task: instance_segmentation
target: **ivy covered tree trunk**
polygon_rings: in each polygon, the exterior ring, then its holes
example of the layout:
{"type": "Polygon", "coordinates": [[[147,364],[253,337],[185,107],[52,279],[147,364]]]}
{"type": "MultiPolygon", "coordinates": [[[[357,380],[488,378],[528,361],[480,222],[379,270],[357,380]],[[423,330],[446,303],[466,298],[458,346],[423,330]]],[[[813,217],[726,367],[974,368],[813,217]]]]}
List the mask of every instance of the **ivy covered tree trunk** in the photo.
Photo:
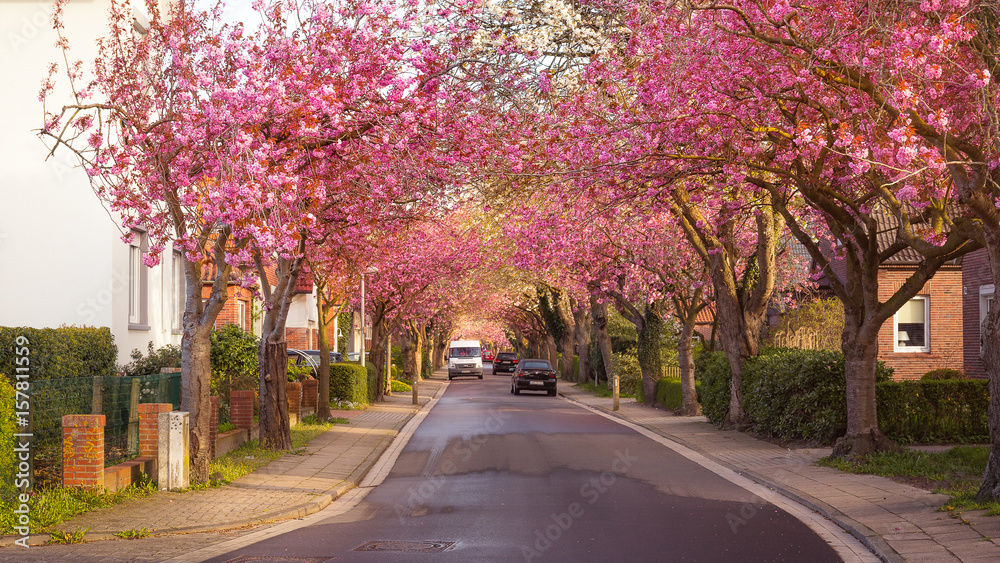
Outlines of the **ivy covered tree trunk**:
{"type": "Polygon", "coordinates": [[[590,356],[591,336],[592,328],[588,306],[572,301],[576,342],[576,353],[579,359],[579,363],[577,376],[577,380],[582,383],[587,383],[590,378],[590,356]]]}
{"type": "MultiPolygon", "coordinates": [[[[982,483],[976,495],[976,499],[982,501],[993,501],[1000,500],[1000,399],[1000,332],[1000,307],[992,306],[981,328],[982,359],[988,375],[988,392],[990,399],[987,409],[987,423],[989,430],[989,453],[982,483]]],[[[989,260],[994,286],[1000,288],[1000,219],[1000,214],[989,199],[980,197],[976,200],[979,215],[993,222],[983,227],[983,240],[989,260]]]]}
{"type": "Polygon", "coordinates": [[[608,322],[608,310],[607,303],[600,301],[596,296],[590,295],[590,302],[593,326],[598,347],[606,376],[610,379],[612,372],[612,350],[610,338],[607,330],[608,322]]]}
{"type": "Polygon", "coordinates": [[[420,350],[420,346],[415,334],[414,328],[412,323],[407,323],[407,328],[401,332],[400,347],[403,363],[402,378],[415,381],[419,378],[420,362],[419,356],[420,350]]]}
{"type": "Polygon", "coordinates": [[[658,383],[662,375],[661,343],[663,323],[658,304],[654,303],[646,305],[643,317],[642,328],[638,333],[638,346],[637,353],[640,369],[642,373],[643,401],[645,405],[650,406],[655,405],[658,383]]]}

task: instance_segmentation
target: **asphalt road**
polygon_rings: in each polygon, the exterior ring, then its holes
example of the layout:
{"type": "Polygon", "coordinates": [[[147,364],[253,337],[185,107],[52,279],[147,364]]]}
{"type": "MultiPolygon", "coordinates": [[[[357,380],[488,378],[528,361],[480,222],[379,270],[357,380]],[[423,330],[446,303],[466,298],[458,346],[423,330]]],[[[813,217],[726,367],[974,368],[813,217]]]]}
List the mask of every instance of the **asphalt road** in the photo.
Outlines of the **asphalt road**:
{"type": "Polygon", "coordinates": [[[830,546],[803,523],[738,486],[648,438],[563,399],[528,393],[516,396],[509,393],[509,376],[487,375],[482,379],[456,379],[413,435],[386,479],[349,512],[229,553],[211,561],[363,561],[573,561],[823,562],[841,560],[830,546]]]}

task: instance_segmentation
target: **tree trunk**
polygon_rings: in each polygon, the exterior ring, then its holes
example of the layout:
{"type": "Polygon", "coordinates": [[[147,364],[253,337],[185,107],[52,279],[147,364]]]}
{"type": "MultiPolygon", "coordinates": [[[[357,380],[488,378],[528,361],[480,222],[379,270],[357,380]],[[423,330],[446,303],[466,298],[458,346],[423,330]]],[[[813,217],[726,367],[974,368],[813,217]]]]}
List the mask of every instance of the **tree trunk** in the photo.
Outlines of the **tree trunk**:
{"type": "Polygon", "coordinates": [[[881,323],[865,317],[863,306],[849,306],[845,305],[845,325],[842,341],[845,365],[847,414],[847,431],[845,436],[838,439],[833,449],[832,457],[858,458],[876,451],[900,451],[899,447],[881,433],[878,425],[876,401],[876,372],[878,348],[877,336],[881,323]]]}
{"type": "Polygon", "coordinates": [[[401,332],[400,347],[403,363],[402,378],[416,381],[419,376],[419,346],[412,323],[408,323],[407,328],[401,332]]]}
{"type": "MultiPolygon", "coordinates": [[[[989,376],[988,389],[990,400],[987,407],[990,448],[984,477],[975,499],[981,501],[994,501],[1000,499],[1000,399],[1000,364],[1000,307],[994,306],[989,312],[982,328],[982,358],[989,376]]],[[[1000,261],[994,262],[991,255],[991,268],[995,264],[1000,265],[1000,261]]],[[[999,283],[994,287],[1000,287],[999,283]]]]}
{"type": "Polygon", "coordinates": [[[369,356],[371,361],[376,367],[376,388],[375,401],[378,402],[384,400],[385,390],[387,380],[385,375],[387,364],[386,358],[388,354],[388,342],[389,328],[386,324],[384,318],[384,312],[381,305],[375,305],[373,313],[372,334],[372,339],[371,348],[369,356]]]}
{"type": "Polygon", "coordinates": [[[182,378],[181,410],[189,413],[190,433],[190,471],[193,482],[207,482],[209,478],[209,463],[211,459],[210,428],[210,416],[211,408],[210,397],[211,375],[210,352],[211,347],[210,338],[212,326],[189,321],[189,317],[195,317],[186,311],[184,315],[185,319],[181,348],[182,378]]]}
{"type": "Polygon", "coordinates": [[[181,411],[189,413],[190,473],[193,482],[208,482],[212,447],[210,441],[211,395],[211,347],[210,336],[216,321],[228,298],[228,285],[231,269],[225,262],[225,250],[229,241],[227,232],[223,230],[215,240],[214,247],[215,264],[222,264],[217,267],[210,294],[207,300],[202,298],[204,261],[184,261],[184,271],[186,286],[185,305],[181,351],[182,375],[181,411]]]}
{"type": "Polygon", "coordinates": [[[423,374],[424,360],[424,352],[426,345],[426,327],[421,324],[415,326],[416,341],[415,362],[416,368],[415,375],[416,379],[414,381],[421,379],[430,375],[430,374],[423,374]]]}
{"type": "Polygon", "coordinates": [[[577,380],[582,383],[587,383],[590,378],[590,355],[591,333],[592,329],[589,311],[587,307],[575,302],[573,309],[576,342],[576,353],[579,358],[579,365],[578,369],[577,380]]]}
{"type": "Polygon", "coordinates": [[[538,358],[547,358],[553,367],[558,366],[558,349],[555,338],[550,333],[546,333],[542,342],[542,347],[541,352],[545,355],[539,355],[538,358]]]}
{"type": "Polygon", "coordinates": [[[330,346],[326,323],[330,307],[325,301],[320,290],[321,286],[317,285],[317,308],[319,321],[319,340],[320,362],[317,375],[318,381],[317,419],[323,421],[331,420],[333,416],[330,407],[330,346]]]}
{"type": "Polygon", "coordinates": [[[695,373],[693,337],[696,321],[697,313],[695,312],[683,318],[682,328],[678,345],[678,356],[681,376],[682,392],[682,403],[680,414],[684,416],[693,416],[701,414],[701,407],[697,399],[695,383],[695,373]]]}
{"type": "Polygon", "coordinates": [[[259,395],[260,393],[260,446],[273,450],[286,450],[291,448],[290,429],[286,389],[287,375],[287,345],[283,336],[275,342],[265,337],[261,339],[259,364],[261,373],[259,395]]]}
{"type": "Polygon", "coordinates": [[[743,429],[749,426],[750,420],[742,405],[742,367],[747,358],[758,353],[758,335],[764,319],[755,320],[747,317],[740,301],[736,281],[727,265],[723,252],[710,257],[710,265],[715,291],[721,343],[730,365],[731,380],[729,410],[724,421],[724,427],[735,429],[743,429]]]}
{"type": "Polygon", "coordinates": [[[659,380],[662,374],[662,363],[660,345],[663,326],[659,303],[646,304],[642,326],[637,325],[638,333],[638,345],[637,354],[642,375],[643,395],[643,401],[646,406],[653,406],[656,401],[656,394],[659,380]]]}
{"type": "Polygon", "coordinates": [[[562,354],[562,361],[560,375],[564,381],[572,382],[576,379],[573,367],[573,359],[575,348],[575,325],[572,313],[573,305],[566,297],[565,292],[553,290],[551,292],[554,310],[563,325],[563,329],[559,343],[559,347],[562,354]]]}
{"type": "Polygon", "coordinates": [[[606,302],[600,302],[595,296],[591,295],[590,302],[593,322],[595,329],[595,334],[602,359],[605,374],[610,380],[612,372],[612,350],[610,338],[607,331],[608,317],[608,308],[606,302]]]}

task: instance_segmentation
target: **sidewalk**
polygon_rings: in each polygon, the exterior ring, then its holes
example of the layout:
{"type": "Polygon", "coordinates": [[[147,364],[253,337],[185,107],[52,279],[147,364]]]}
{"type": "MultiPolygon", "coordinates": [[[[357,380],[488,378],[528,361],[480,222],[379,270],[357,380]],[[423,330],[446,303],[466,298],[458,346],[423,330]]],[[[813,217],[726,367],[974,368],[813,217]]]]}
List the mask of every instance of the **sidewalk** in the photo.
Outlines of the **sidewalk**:
{"type": "MultiPolygon", "coordinates": [[[[350,424],[337,424],[312,440],[300,455],[290,453],[225,486],[189,492],[158,492],[151,496],[79,515],[57,526],[61,532],[88,528],[87,541],[115,538],[114,534],[122,531],[146,528],[156,535],[226,530],[273,521],[302,517],[319,511],[359,483],[409,419],[433,397],[440,396],[447,384],[442,378],[420,381],[420,405],[413,405],[410,393],[386,396],[385,401],[371,406],[365,410],[348,412],[350,424]]],[[[48,534],[32,536],[31,545],[39,545],[48,540],[48,534]]],[[[0,554],[0,561],[6,555],[11,547],[4,547],[0,554]]],[[[4,546],[12,544],[4,538],[4,546]]]]}
{"type": "Polygon", "coordinates": [[[949,498],[944,495],[934,494],[881,477],[848,473],[813,465],[816,460],[829,454],[829,448],[789,450],[736,431],[722,431],[702,417],[681,417],[625,399],[621,401],[619,412],[611,412],[612,398],[600,398],[567,384],[560,386],[560,394],[573,401],[602,410],[641,426],[700,453],[724,466],[778,491],[829,518],[863,542],[886,562],[1000,561],[1000,517],[985,517],[982,511],[963,511],[964,522],[938,510],[949,498]]]}

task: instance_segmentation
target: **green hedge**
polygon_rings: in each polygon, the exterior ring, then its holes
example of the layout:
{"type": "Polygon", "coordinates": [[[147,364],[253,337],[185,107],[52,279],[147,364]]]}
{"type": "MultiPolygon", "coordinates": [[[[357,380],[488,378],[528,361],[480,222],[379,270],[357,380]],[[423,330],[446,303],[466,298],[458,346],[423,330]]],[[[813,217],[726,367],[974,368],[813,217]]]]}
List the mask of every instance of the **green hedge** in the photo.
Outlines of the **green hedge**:
{"type": "Polygon", "coordinates": [[[365,369],[359,363],[349,362],[330,363],[330,400],[342,400],[360,404],[364,404],[369,402],[368,378],[365,369]]]}
{"type": "MultiPolygon", "coordinates": [[[[766,349],[759,355],[749,359],[744,366],[742,388],[744,407],[757,432],[787,439],[800,439],[824,443],[830,443],[846,431],[846,412],[844,362],[842,353],[828,350],[766,349]]],[[[730,377],[728,363],[723,352],[713,352],[700,358],[702,364],[700,371],[702,386],[699,393],[704,413],[712,421],[718,423],[723,421],[728,411],[730,377]]],[[[880,362],[877,366],[877,381],[887,381],[891,376],[892,371],[880,362]]]]}
{"type": "Polygon", "coordinates": [[[13,435],[16,431],[15,422],[15,389],[9,380],[5,377],[0,377],[0,434],[3,438],[0,442],[0,498],[6,498],[14,495],[15,471],[17,461],[15,457],[13,435]]]}
{"type": "MultiPolygon", "coordinates": [[[[657,402],[667,408],[673,410],[681,408],[683,404],[682,387],[682,382],[680,377],[662,377],[657,384],[657,402]]],[[[701,386],[701,382],[696,380],[695,383],[696,392],[700,391],[701,386]]]]}
{"type": "Polygon", "coordinates": [[[375,403],[378,387],[378,372],[375,364],[369,361],[366,361],[365,368],[367,371],[367,404],[375,403]]]}
{"type": "MultiPolygon", "coordinates": [[[[641,389],[642,376],[637,356],[633,354],[619,353],[613,353],[612,369],[616,372],[619,377],[619,391],[620,395],[625,395],[636,396],[637,389],[641,389]]],[[[636,399],[642,401],[641,396],[636,399]]]]}
{"type": "Polygon", "coordinates": [[[952,379],[891,382],[879,383],[876,388],[879,428],[889,437],[902,443],[955,442],[988,442],[987,409],[989,398],[986,380],[972,380],[952,379]]]}
{"type": "Polygon", "coordinates": [[[27,337],[30,354],[31,378],[35,380],[116,375],[117,347],[108,327],[67,327],[38,329],[22,327],[0,327],[0,372],[11,378],[15,373],[15,339],[19,336],[27,337]]]}

